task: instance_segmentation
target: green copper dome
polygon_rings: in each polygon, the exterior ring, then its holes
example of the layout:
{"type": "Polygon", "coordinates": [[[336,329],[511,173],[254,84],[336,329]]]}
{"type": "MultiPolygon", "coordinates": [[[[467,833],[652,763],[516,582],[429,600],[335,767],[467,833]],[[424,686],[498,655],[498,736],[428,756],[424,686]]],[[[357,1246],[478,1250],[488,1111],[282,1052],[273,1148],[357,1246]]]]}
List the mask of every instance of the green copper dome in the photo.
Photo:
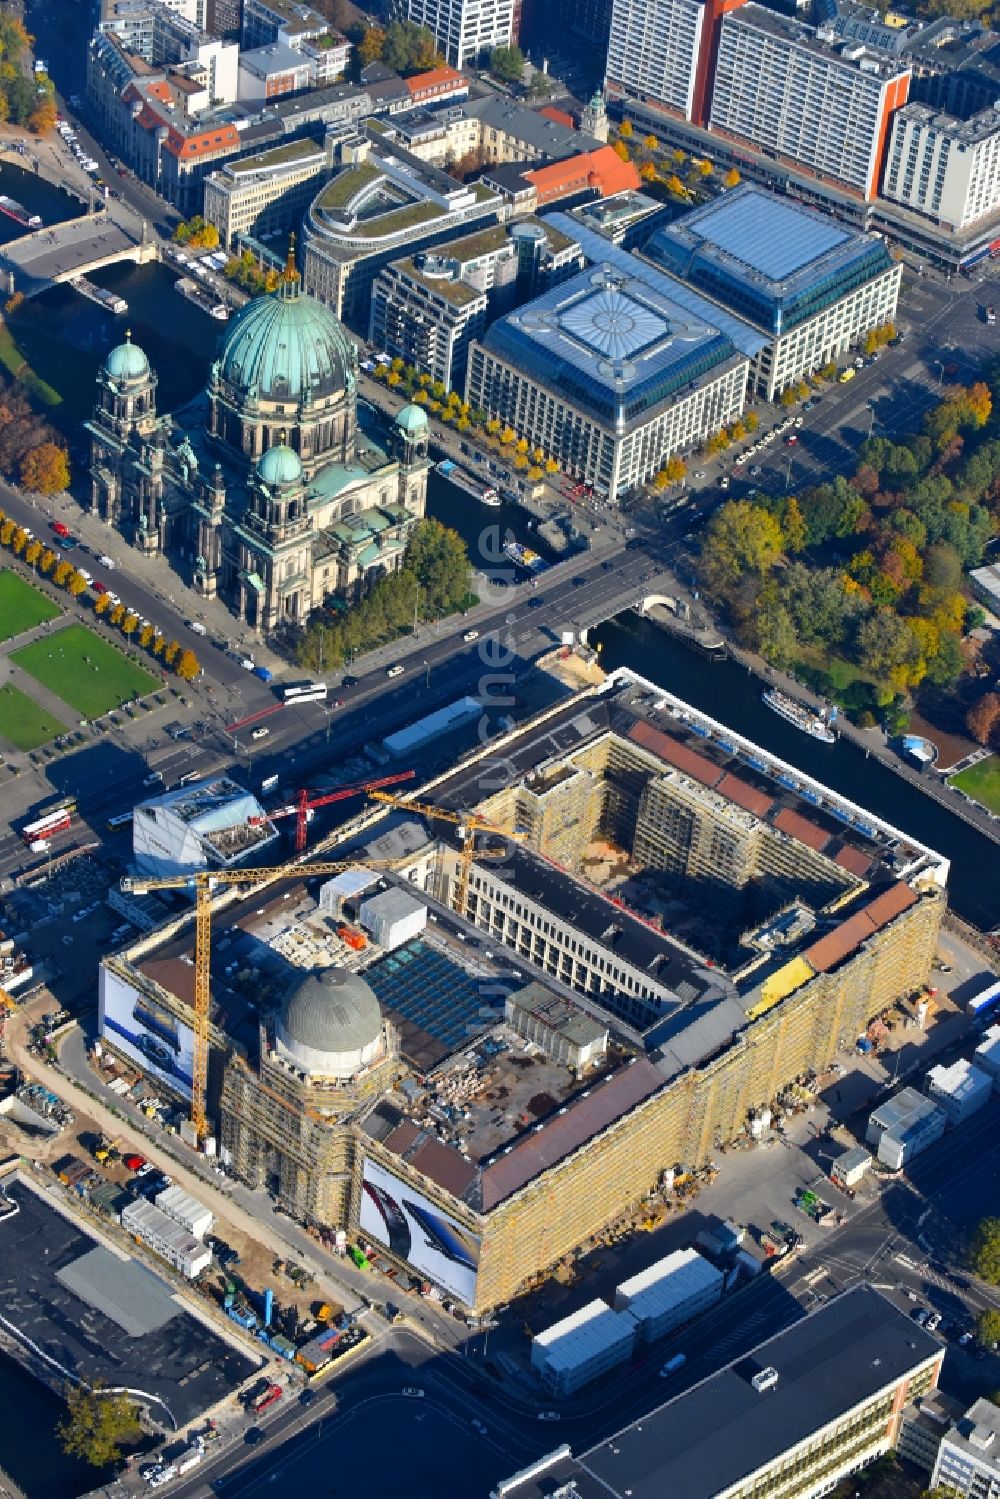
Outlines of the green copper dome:
{"type": "Polygon", "coordinates": [[[258,399],[274,401],[324,397],[346,389],[353,378],[353,356],[349,339],[335,315],[315,299],[300,292],[298,274],[291,261],[277,292],[254,299],[234,319],[224,339],[219,362],[221,377],[247,394],[252,392],[258,399]]]}
{"type": "Polygon", "coordinates": [[[107,376],[116,380],[145,379],[149,373],[149,364],[146,356],[142,350],[131,342],[131,334],[130,330],[125,333],[125,341],[111,350],[105,361],[104,370],[107,376]]]}
{"type": "Polygon", "coordinates": [[[297,453],[284,443],[280,443],[265,451],[258,462],[257,469],[258,477],[265,483],[272,486],[278,486],[296,483],[302,478],[302,465],[297,453]]]}
{"type": "Polygon", "coordinates": [[[426,413],[420,405],[410,403],[402,408],[395,419],[395,424],[398,428],[409,436],[415,436],[428,428],[428,418],[426,413]]]}

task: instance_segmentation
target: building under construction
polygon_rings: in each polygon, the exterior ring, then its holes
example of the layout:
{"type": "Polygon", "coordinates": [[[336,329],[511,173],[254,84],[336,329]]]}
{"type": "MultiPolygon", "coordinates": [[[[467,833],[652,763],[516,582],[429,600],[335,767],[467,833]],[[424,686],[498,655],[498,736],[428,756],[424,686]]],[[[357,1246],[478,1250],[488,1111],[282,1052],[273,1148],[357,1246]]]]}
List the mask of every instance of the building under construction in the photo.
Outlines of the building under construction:
{"type": "MultiPolygon", "coordinates": [[[[219,907],[215,923],[209,1108],[228,1167],[247,1182],[268,1187],[285,1209],[323,1228],[344,1228],[390,1260],[476,1311],[497,1305],[604,1226],[637,1207],[669,1167],[702,1165],[793,1079],[850,1051],[872,1017],[925,984],[945,903],[947,860],[633,674],[621,671],[538,715],[413,795],[463,822],[476,813],[509,834],[504,858],[478,856],[466,867],[452,822],[379,808],[338,832],[341,847],[357,848],[359,877],[336,881],[335,901],[302,873],[219,907]],[[431,926],[401,928],[392,942],[363,913],[406,903],[373,899],[373,891],[401,886],[429,906],[431,926]],[[363,868],[376,845],[402,854],[391,878],[363,868]],[[501,756],[507,785],[495,790],[501,756]]],[[[137,1048],[147,1067],[178,1086],[193,994],[190,921],[179,921],[105,962],[101,990],[102,1035],[121,1050],[123,1013],[152,1036],[137,1048]]]]}

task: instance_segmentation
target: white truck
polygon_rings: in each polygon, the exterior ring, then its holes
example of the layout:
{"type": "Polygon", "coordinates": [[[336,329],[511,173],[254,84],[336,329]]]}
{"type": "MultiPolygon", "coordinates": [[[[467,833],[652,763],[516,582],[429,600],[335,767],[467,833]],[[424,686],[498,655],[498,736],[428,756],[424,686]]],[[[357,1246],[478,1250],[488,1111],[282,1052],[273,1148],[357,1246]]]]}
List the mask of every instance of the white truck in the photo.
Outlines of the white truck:
{"type": "Polygon", "coordinates": [[[197,1441],[185,1449],[173,1462],[177,1474],[181,1475],[192,1470],[203,1460],[205,1453],[204,1443],[197,1441]]]}

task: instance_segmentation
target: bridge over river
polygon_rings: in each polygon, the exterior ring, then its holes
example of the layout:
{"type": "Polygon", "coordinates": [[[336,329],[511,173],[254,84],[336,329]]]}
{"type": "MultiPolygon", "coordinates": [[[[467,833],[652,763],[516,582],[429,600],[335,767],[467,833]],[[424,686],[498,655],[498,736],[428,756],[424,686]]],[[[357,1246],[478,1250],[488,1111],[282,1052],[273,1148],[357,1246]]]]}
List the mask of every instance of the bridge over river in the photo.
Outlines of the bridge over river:
{"type": "Polygon", "coordinates": [[[140,264],[157,259],[159,252],[155,239],[148,236],[145,223],[115,203],[113,213],[104,207],[64,223],[36,230],[0,248],[0,275],[5,280],[7,292],[19,291],[26,297],[33,297],[56,283],[73,281],[100,267],[127,260],[140,264]]]}

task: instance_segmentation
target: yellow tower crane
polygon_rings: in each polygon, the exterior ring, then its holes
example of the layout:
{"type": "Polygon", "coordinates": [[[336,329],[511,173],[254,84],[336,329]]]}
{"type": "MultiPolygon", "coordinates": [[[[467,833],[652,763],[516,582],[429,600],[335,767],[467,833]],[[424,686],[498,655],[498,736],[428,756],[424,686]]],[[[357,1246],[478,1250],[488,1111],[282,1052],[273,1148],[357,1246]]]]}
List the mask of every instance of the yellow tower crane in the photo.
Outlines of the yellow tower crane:
{"type": "MultiPolygon", "coordinates": [[[[241,867],[230,870],[202,870],[170,876],[124,877],[121,882],[122,891],[143,895],[151,890],[185,888],[195,890],[195,930],[194,961],[195,979],[194,1006],[191,1123],[199,1142],[207,1135],[206,1101],[208,1070],[211,981],[210,969],[212,898],[217,887],[251,886],[282,878],[305,879],[321,875],[332,875],[357,866],[389,870],[406,866],[408,859],[372,860],[360,853],[350,860],[320,861],[271,867],[241,867]]],[[[425,811],[450,819],[454,815],[432,808],[425,811]]],[[[502,853],[483,850],[479,857],[502,857],[502,853]]],[[[471,863],[474,846],[470,837],[467,863],[471,863]]],[[[483,824],[490,831],[502,831],[483,824]]]]}
{"type": "MultiPolygon", "coordinates": [[[[508,839],[521,840],[527,838],[525,833],[506,830],[473,814],[462,813],[380,790],[370,790],[366,793],[371,799],[400,810],[410,811],[427,818],[443,820],[457,825],[462,845],[459,864],[459,875],[455,906],[456,912],[464,918],[466,913],[467,895],[472,862],[477,853],[475,836],[479,833],[495,834],[508,839]]],[[[504,856],[487,850],[479,850],[479,857],[494,858],[504,856]]]]}

